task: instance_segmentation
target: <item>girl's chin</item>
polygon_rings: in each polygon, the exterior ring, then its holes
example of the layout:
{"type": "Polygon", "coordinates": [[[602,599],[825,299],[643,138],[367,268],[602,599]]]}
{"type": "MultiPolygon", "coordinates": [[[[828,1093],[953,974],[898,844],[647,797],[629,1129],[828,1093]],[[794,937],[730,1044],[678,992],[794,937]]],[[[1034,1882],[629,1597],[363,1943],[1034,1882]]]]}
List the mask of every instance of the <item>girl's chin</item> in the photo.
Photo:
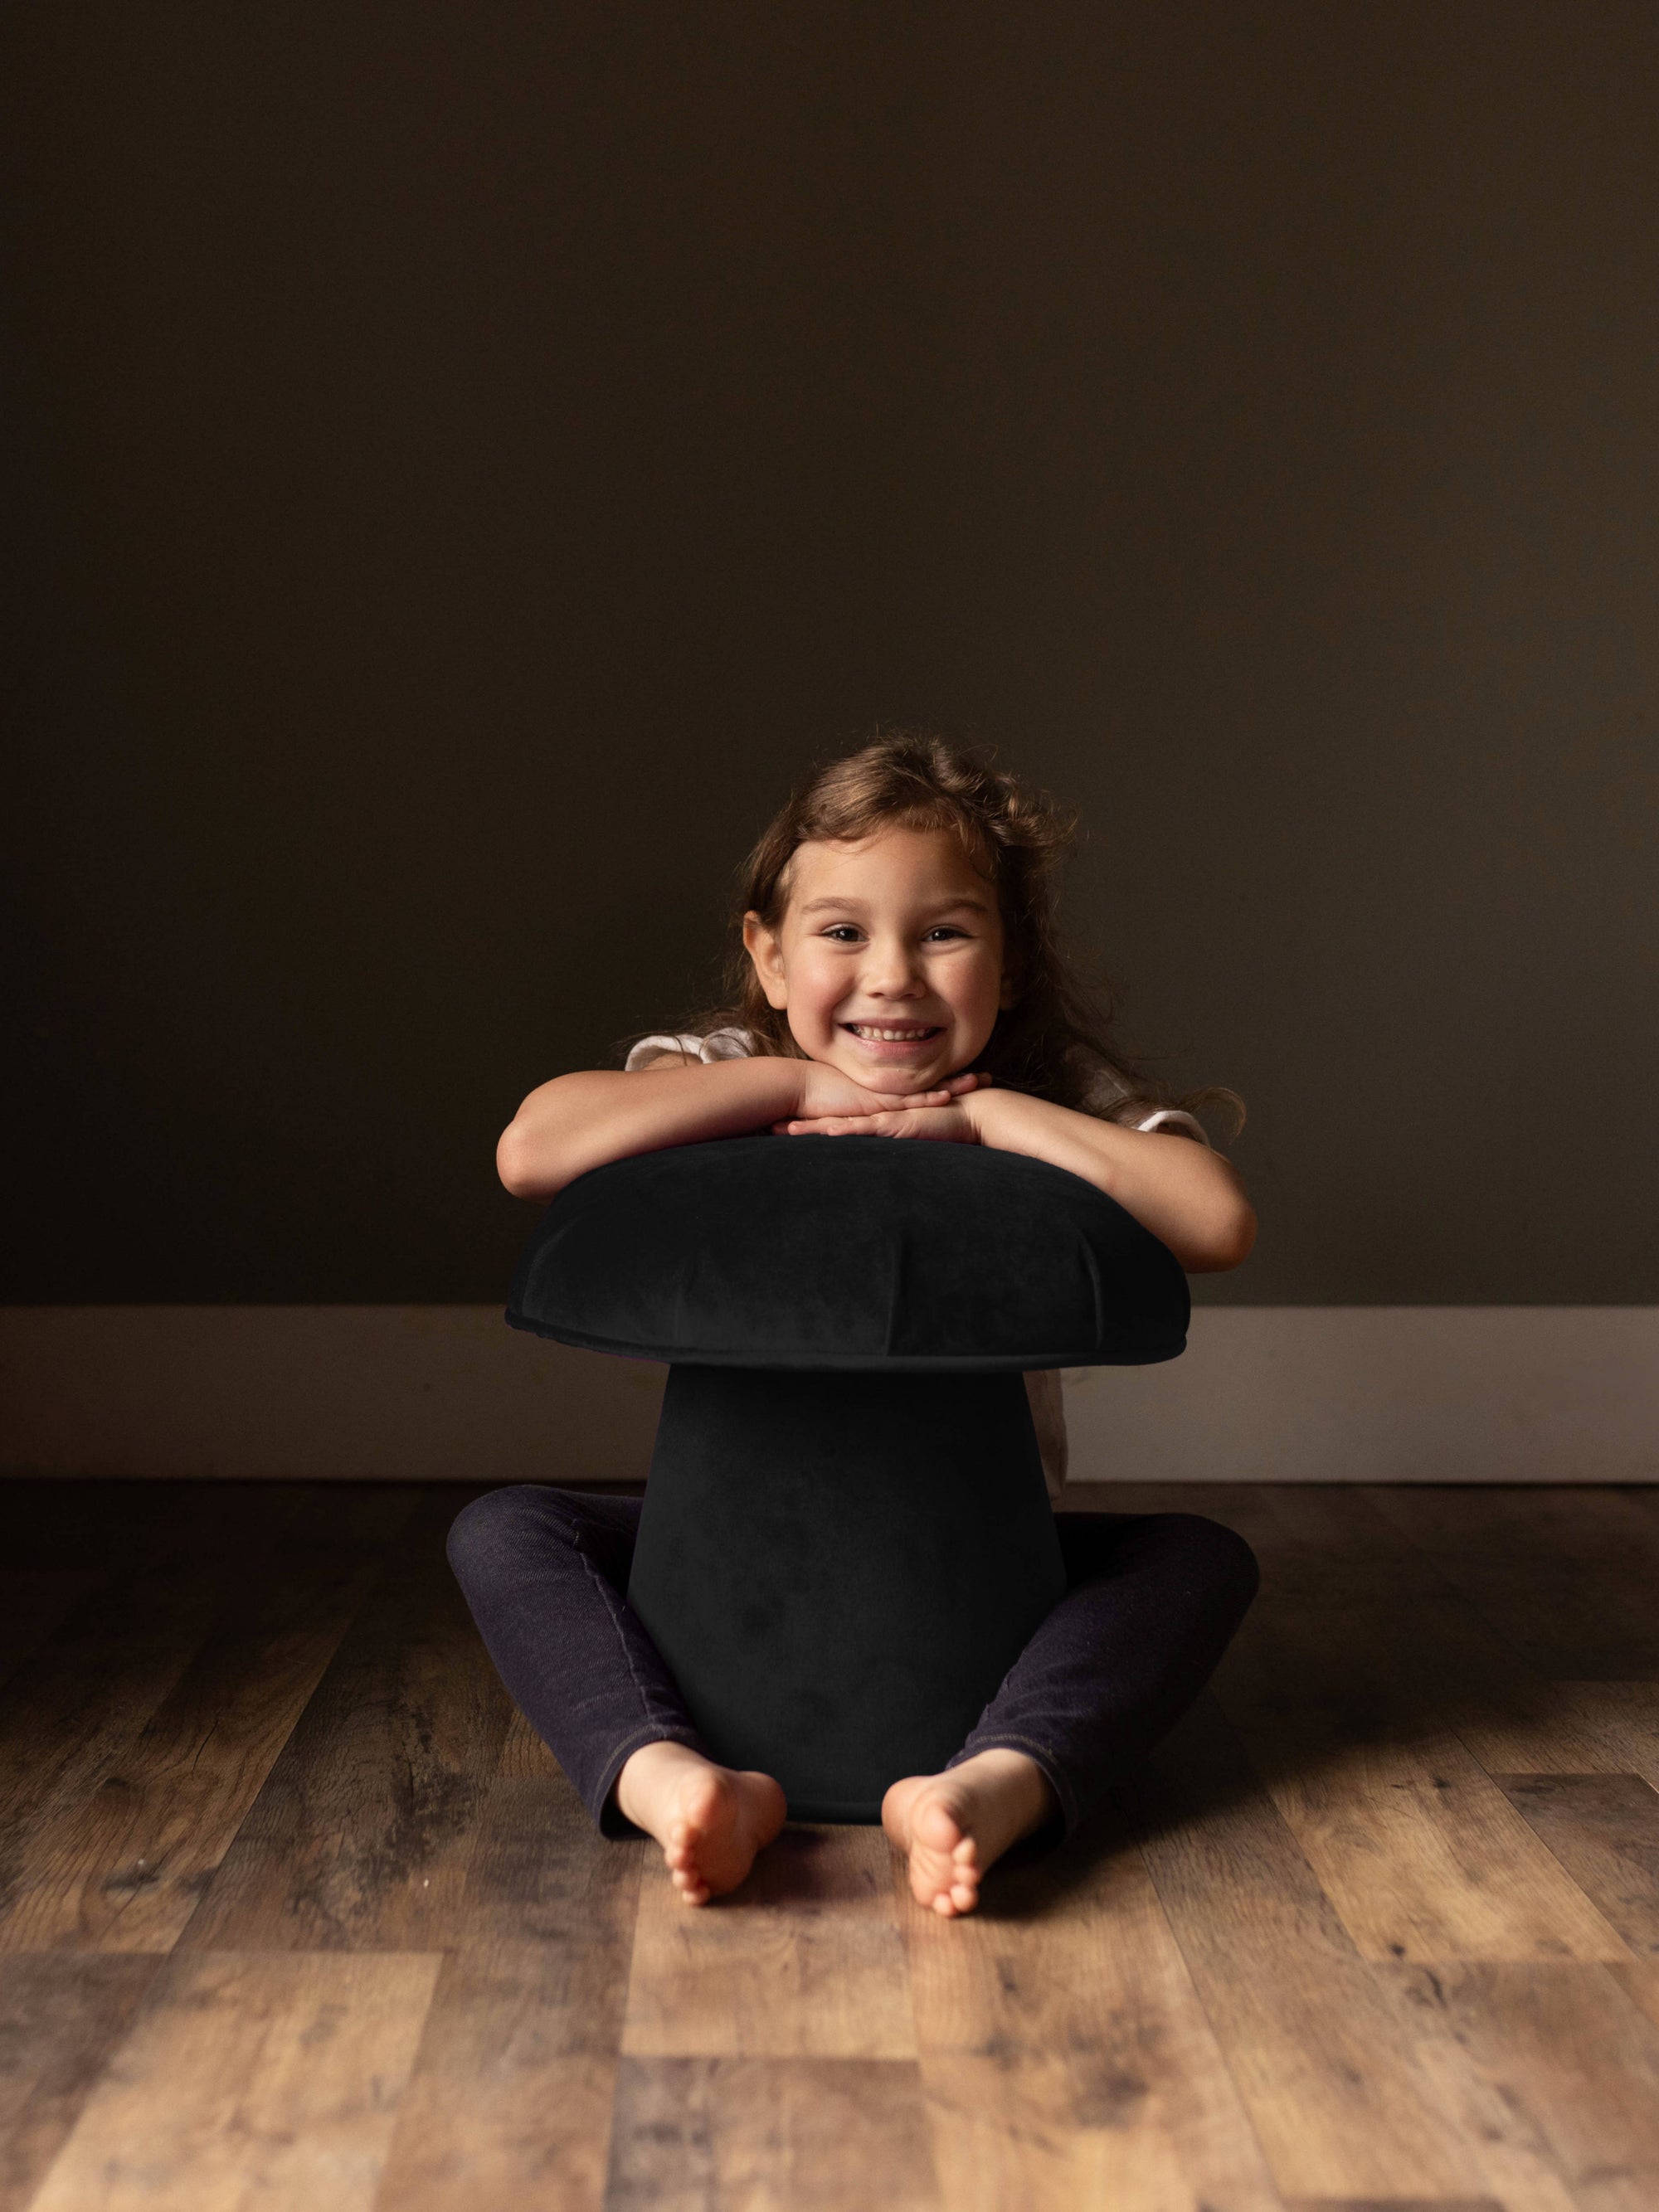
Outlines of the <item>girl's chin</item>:
{"type": "Polygon", "coordinates": [[[844,1072],[869,1087],[900,1093],[921,1092],[942,1087],[948,1078],[937,1051],[923,1052],[913,1048],[855,1043],[850,1051],[838,1057],[844,1072]]]}

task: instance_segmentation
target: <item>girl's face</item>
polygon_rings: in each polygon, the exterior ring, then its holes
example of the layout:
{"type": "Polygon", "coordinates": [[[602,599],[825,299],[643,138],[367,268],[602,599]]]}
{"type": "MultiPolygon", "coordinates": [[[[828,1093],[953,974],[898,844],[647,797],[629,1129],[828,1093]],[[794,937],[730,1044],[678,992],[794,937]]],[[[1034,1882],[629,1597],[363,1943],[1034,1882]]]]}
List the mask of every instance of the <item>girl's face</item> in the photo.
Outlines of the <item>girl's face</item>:
{"type": "Polygon", "coordinates": [[[787,905],[778,931],[769,931],[752,911],[744,918],[744,941],[769,1002],[787,1013],[790,1030],[804,1053],[871,1089],[896,1094],[927,1091],[972,1066],[988,1040],[1000,1008],[1012,1003],[1004,964],[1004,933],[994,889],[974,869],[952,832],[893,827],[855,842],[807,842],[797,848],[790,864],[787,905]]]}

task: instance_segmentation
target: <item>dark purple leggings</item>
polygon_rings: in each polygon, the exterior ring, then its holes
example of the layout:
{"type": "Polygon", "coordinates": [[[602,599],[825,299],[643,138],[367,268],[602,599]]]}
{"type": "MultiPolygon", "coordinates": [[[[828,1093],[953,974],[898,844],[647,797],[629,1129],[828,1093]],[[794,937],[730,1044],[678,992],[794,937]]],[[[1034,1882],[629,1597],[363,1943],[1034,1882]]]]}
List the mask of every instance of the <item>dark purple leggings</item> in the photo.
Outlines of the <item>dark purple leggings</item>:
{"type": "MultiPolygon", "coordinates": [[[[1185,1513],[1058,1513],[1055,1519],[1069,1587],[1028,1642],[951,1765],[989,1747],[1024,1751],[1050,1780],[1068,1834],[1119,1771],[1168,1732],[1207,1681],[1255,1595],[1260,1571],[1248,1543],[1222,1523],[1185,1513]]],[[[490,1655],[506,1686],[558,1760],[605,1835],[636,1833],[613,1802],[616,1780],[629,1755],[647,1742],[666,1739],[703,1749],[673,1680],[624,1597],[642,1500],[525,1484],[495,1491],[466,1506],[450,1531],[447,1553],[490,1655]]]]}

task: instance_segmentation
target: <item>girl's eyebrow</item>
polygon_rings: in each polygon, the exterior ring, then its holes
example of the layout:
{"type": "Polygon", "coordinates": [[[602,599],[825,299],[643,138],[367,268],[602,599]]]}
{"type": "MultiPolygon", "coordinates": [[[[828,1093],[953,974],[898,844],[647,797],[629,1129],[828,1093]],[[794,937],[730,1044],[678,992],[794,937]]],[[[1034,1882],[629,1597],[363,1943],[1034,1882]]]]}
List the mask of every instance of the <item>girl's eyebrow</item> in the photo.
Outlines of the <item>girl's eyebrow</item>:
{"type": "MultiPolygon", "coordinates": [[[[797,909],[802,915],[830,909],[851,912],[864,912],[869,902],[851,897],[826,895],[804,903],[797,909]]],[[[969,896],[941,902],[922,910],[935,915],[966,911],[983,915],[990,910],[984,902],[969,896]]]]}

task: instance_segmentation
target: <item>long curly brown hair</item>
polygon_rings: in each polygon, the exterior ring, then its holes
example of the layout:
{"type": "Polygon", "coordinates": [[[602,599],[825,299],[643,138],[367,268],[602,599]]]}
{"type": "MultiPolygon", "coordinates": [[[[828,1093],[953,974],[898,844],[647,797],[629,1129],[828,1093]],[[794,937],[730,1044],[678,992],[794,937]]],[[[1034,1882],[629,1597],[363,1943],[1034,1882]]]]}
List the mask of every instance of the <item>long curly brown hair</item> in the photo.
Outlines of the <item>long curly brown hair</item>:
{"type": "Polygon", "coordinates": [[[1016,1001],[1000,1014],[977,1064],[1000,1085],[1108,1119],[1129,1119],[1137,1107],[1222,1108],[1241,1129],[1245,1109],[1237,1092],[1217,1085],[1174,1097],[1116,1036],[1115,994],[1105,980],[1086,981],[1062,937],[1056,914],[1059,866],[1075,835],[1075,819],[994,764],[992,756],[926,731],[890,731],[804,777],[757,842],[741,869],[722,1002],[696,1018],[696,1033],[730,1026],[750,1031],[758,1053],[804,1058],[783,1012],[769,1005],[742,943],[742,917],[751,910],[769,930],[780,927],[788,903],[792,856],[807,841],[854,841],[891,826],[954,831],[973,865],[997,892],[1016,1001]]]}

